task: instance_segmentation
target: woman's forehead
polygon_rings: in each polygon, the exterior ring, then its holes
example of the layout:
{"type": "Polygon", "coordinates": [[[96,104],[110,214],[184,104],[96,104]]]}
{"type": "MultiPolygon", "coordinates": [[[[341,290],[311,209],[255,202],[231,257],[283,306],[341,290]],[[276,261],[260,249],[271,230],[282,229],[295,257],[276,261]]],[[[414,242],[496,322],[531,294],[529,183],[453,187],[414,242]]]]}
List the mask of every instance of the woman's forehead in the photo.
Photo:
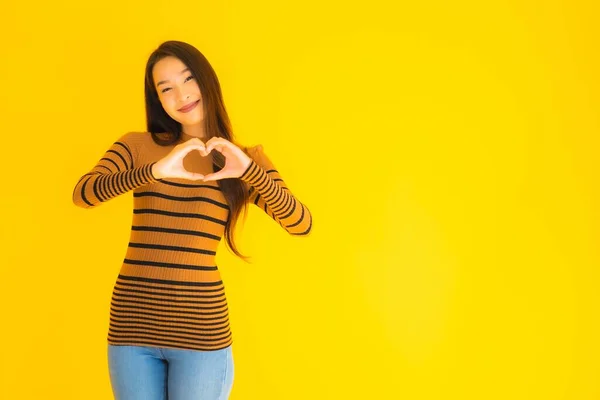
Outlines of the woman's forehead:
{"type": "Polygon", "coordinates": [[[153,69],[153,76],[155,81],[157,81],[157,86],[161,80],[167,80],[178,77],[180,75],[189,70],[185,64],[180,60],[174,57],[169,56],[162,59],[158,61],[155,65],[153,69]]]}

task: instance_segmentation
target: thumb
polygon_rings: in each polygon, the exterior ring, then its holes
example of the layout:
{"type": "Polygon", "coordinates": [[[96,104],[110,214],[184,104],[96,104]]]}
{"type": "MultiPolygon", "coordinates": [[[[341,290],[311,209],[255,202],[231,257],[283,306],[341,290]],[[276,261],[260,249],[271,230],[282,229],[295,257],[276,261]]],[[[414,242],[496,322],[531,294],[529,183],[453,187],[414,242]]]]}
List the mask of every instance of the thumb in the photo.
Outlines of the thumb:
{"type": "Polygon", "coordinates": [[[225,178],[227,177],[225,173],[222,170],[217,172],[208,174],[204,176],[203,180],[206,181],[212,181],[225,178]]]}
{"type": "Polygon", "coordinates": [[[178,155],[180,156],[184,156],[195,150],[199,150],[204,153],[206,149],[204,144],[201,141],[193,139],[183,143],[183,147],[179,148],[178,155]]]}
{"type": "Polygon", "coordinates": [[[189,172],[191,173],[186,173],[184,177],[185,179],[194,180],[200,180],[204,179],[204,175],[196,173],[193,173],[189,172]]]}

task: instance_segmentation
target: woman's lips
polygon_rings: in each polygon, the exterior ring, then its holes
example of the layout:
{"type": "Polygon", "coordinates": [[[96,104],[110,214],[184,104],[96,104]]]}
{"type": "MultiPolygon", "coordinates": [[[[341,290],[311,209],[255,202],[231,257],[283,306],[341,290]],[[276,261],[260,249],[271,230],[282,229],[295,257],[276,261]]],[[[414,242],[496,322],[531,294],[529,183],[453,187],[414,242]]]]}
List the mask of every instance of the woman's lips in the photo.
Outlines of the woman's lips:
{"type": "Polygon", "coordinates": [[[178,111],[186,113],[190,111],[195,108],[197,104],[198,104],[200,100],[197,101],[189,105],[178,110],[178,111]]]}

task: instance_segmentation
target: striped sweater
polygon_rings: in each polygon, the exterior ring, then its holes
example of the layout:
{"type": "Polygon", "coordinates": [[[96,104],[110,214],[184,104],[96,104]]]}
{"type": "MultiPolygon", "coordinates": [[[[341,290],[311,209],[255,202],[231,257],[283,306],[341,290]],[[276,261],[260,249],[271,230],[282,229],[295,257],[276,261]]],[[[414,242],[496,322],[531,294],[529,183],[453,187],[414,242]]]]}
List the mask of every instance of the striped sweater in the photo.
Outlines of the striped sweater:
{"type": "MultiPolygon", "coordinates": [[[[113,289],[110,306],[110,315],[107,341],[114,345],[139,345],[211,351],[226,348],[233,343],[229,320],[225,286],[215,261],[217,248],[222,237],[229,212],[228,204],[216,181],[193,181],[176,178],[157,179],[152,173],[152,166],[171,151],[175,145],[165,146],[157,145],[148,132],[128,132],[115,141],[92,169],[78,180],[73,192],[73,204],[83,208],[92,208],[129,191],[133,191],[133,217],[129,243],[113,289]]],[[[259,145],[246,150],[252,161],[241,177],[250,194],[250,200],[292,235],[308,235],[313,224],[310,210],[292,194],[275,167],[259,145]]],[[[190,171],[206,174],[213,171],[211,157],[204,157],[194,150],[183,159],[184,167],[190,171]]]]}

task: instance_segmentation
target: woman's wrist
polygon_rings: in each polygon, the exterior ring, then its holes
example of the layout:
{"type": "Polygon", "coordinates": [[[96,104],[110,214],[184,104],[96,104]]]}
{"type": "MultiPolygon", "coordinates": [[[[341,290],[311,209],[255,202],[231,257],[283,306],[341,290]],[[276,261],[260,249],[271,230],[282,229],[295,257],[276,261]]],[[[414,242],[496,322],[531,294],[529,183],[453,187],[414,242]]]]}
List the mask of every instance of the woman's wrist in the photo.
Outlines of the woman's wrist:
{"type": "Polygon", "coordinates": [[[154,179],[158,180],[165,178],[160,174],[158,167],[157,169],[158,161],[157,161],[155,162],[154,162],[151,168],[151,173],[154,179]]]}

